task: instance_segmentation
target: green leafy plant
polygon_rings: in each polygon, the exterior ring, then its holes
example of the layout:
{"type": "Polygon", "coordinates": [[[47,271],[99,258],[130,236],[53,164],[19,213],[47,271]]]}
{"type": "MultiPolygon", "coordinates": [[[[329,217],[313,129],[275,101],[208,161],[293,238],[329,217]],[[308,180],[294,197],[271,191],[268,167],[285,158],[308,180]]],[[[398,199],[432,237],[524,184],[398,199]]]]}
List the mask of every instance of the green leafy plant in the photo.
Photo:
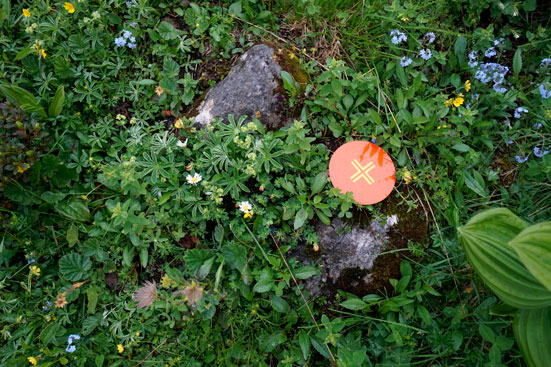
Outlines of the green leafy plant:
{"type": "Polygon", "coordinates": [[[519,309],[515,321],[515,335],[527,362],[530,367],[544,367],[548,362],[547,353],[551,348],[551,337],[548,332],[551,301],[551,290],[549,282],[551,275],[551,221],[530,226],[507,209],[491,209],[475,215],[463,226],[458,229],[463,247],[469,262],[492,291],[504,302],[519,309]]]}

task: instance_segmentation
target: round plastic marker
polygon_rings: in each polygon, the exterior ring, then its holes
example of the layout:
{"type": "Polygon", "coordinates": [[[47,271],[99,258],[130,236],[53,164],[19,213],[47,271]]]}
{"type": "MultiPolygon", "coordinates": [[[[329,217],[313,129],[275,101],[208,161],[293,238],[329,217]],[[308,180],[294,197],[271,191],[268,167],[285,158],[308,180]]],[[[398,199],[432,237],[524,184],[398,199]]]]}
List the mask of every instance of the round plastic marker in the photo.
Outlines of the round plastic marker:
{"type": "Polygon", "coordinates": [[[360,204],[365,205],[369,205],[377,203],[389,196],[395,184],[395,167],[389,155],[380,147],[370,142],[362,141],[352,141],[341,146],[335,151],[330,160],[329,167],[329,175],[332,183],[335,187],[340,189],[343,193],[352,192],[355,200],[360,204]]]}

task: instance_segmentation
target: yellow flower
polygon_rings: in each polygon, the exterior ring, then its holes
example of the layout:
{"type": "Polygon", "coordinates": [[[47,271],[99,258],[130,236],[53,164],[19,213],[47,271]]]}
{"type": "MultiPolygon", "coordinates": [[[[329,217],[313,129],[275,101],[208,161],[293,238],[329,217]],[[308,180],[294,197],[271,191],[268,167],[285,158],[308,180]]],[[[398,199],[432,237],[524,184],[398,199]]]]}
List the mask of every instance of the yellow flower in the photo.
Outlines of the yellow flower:
{"type": "Polygon", "coordinates": [[[122,344],[118,344],[117,347],[117,349],[118,353],[122,353],[124,350],[124,348],[122,344]]]}
{"type": "Polygon", "coordinates": [[[136,332],[135,335],[139,337],[140,336],[140,332],[136,332]]]}
{"type": "Polygon", "coordinates": [[[446,107],[450,107],[451,106],[453,102],[453,98],[451,98],[447,100],[444,103],[444,104],[446,107]]]}
{"type": "Polygon", "coordinates": [[[469,92],[471,88],[471,85],[470,80],[467,80],[464,85],[465,87],[466,92],[469,92]]]}
{"type": "Polygon", "coordinates": [[[456,107],[458,107],[464,103],[464,99],[460,93],[460,96],[459,96],[453,100],[453,105],[456,107]]]}
{"type": "Polygon", "coordinates": [[[81,199],[85,201],[89,199],[88,198],[86,195],[81,195],[81,199]]]}
{"type": "Polygon", "coordinates": [[[409,184],[411,182],[412,178],[411,173],[406,169],[403,174],[403,177],[406,184],[409,184]]]}
{"type": "Polygon", "coordinates": [[[30,363],[34,366],[36,366],[38,361],[37,360],[35,357],[27,357],[27,359],[29,362],[30,363]]]}
{"type": "Polygon", "coordinates": [[[23,16],[27,18],[29,18],[31,14],[30,15],[30,10],[28,9],[22,9],[23,16]]]}
{"type": "Polygon", "coordinates": [[[162,95],[165,91],[164,90],[161,86],[157,86],[155,90],[155,92],[158,96],[162,95]]]}
{"type": "Polygon", "coordinates": [[[295,55],[293,52],[289,52],[288,55],[288,56],[290,59],[294,59],[295,55]]]}
{"type": "Polygon", "coordinates": [[[44,48],[43,50],[42,48],[41,52],[40,52],[42,57],[45,58],[46,58],[46,54],[47,55],[44,48]]]}
{"type": "Polygon", "coordinates": [[[30,266],[29,271],[30,269],[30,274],[37,276],[37,277],[41,275],[40,274],[41,269],[39,267],[32,265],[34,266],[30,266]]]}
{"type": "Polygon", "coordinates": [[[161,279],[160,283],[161,287],[167,289],[173,286],[175,286],[173,279],[171,279],[166,273],[161,279]]]}
{"type": "Polygon", "coordinates": [[[71,14],[75,12],[75,8],[74,7],[71,3],[65,2],[64,7],[70,15],[71,14]]]}
{"type": "Polygon", "coordinates": [[[17,166],[17,172],[19,173],[23,173],[28,169],[30,168],[30,165],[26,163],[21,163],[23,164],[16,164],[17,166]]]}
{"type": "Polygon", "coordinates": [[[246,218],[252,218],[252,212],[249,212],[245,213],[243,217],[246,218]]]}
{"type": "Polygon", "coordinates": [[[175,121],[174,126],[177,129],[181,129],[183,127],[183,123],[181,118],[179,118],[175,121]]]}

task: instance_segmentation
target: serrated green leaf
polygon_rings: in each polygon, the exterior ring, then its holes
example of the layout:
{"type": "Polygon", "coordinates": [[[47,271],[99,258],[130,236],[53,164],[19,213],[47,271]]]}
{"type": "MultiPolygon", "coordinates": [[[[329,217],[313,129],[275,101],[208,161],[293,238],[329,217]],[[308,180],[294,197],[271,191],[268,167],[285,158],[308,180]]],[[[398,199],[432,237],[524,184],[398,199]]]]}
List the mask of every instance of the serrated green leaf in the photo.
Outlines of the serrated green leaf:
{"type": "Polygon", "coordinates": [[[89,258],[79,254],[75,253],[71,253],[62,257],[59,262],[59,270],[61,275],[68,280],[72,282],[81,280],[85,278],[89,277],[92,264],[89,258]]]}
{"type": "Polygon", "coordinates": [[[56,204],[55,209],[61,214],[72,220],[79,221],[85,221],[89,219],[90,213],[87,204],[83,200],[73,199],[65,203],[63,202],[56,204]]]}
{"type": "Polygon", "coordinates": [[[83,321],[82,326],[82,335],[85,336],[89,335],[98,327],[102,320],[102,316],[101,312],[96,314],[88,317],[83,321]]]}
{"type": "Polygon", "coordinates": [[[71,247],[76,243],[78,242],[78,228],[73,224],[72,224],[67,231],[66,239],[67,239],[69,246],[70,247],[71,247]]]}

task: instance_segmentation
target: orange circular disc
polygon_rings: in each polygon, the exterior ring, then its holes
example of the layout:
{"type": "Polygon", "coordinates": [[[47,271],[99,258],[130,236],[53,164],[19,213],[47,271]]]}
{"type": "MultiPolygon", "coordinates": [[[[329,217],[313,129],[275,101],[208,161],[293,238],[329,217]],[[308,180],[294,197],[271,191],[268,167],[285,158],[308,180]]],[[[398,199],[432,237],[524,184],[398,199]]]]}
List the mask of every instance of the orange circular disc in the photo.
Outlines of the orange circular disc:
{"type": "Polygon", "coordinates": [[[352,192],[355,200],[360,204],[369,205],[377,203],[389,196],[395,184],[395,167],[389,155],[380,147],[370,142],[362,141],[352,141],[341,146],[335,151],[330,160],[329,167],[329,175],[332,183],[335,187],[340,189],[343,193],[352,192]]]}

